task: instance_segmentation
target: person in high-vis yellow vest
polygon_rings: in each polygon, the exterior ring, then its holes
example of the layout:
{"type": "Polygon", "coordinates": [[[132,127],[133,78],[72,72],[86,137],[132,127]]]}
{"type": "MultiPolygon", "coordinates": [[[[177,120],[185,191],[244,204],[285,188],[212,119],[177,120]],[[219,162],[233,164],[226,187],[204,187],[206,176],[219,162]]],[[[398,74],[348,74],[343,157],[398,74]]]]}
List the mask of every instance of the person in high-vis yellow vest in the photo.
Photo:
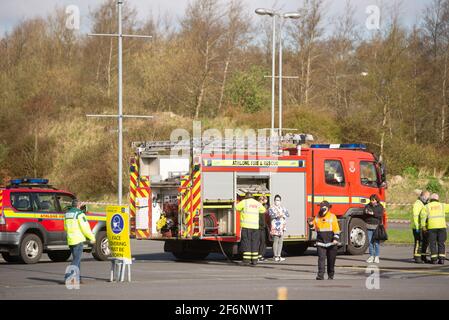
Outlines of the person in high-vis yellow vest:
{"type": "Polygon", "coordinates": [[[316,280],[323,280],[324,276],[326,260],[327,260],[327,271],[329,281],[334,279],[336,256],[337,256],[338,246],[340,239],[340,230],[337,217],[332,213],[330,212],[331,206],[328,201],[322,201],[320,204],[320,210],[318,214],[315,218],[309,218],[308,221],[311,229],[317,231],[317,243],[316,241],[318,257],[318,272],[316,280]]]}
{"type": "Polygon", "coordinates": [[[253,265],[257,265],[258,258],[259,242],[260,233],[259,230],[259,224],[260,214],[265,213],[266,209],[260,202],[252,198],[251,193],[246,193],[245,198],[236,205],[236,210],[240,212],[241,240],[241,248],[243,252],[243,264],[246,265],[252,264],[253,265]]]}
{"type": "Polygon", "coordinates": [[[420,218],[420,214],[422,210],[429,201],[430,193],[427,191],[422,191],[419,197],[413,205],[410,223],[412,230],[414,238],[414,259],[416,263],[423,263],[427,261],[426,254],[427,249],[428,245],[427,237],[425,237],[422,231],[420,218]]]}
{"type": "Polygon", "coordinates": [[[431,254],[431,262],[434,264],[444,264],[445,258],[445,243],[447,236],[445,213],[449,213],[449,204],[440,203],[438,194],[434,194],[431,195],[429,203],[421,210],[420,217],[420,221],[423,232],[427,232],[431,254]]]}
{"type": "MultiPolygon", "coordinates": [[[[71,265],[77,268],[76,280],[80,283],[82,283],[81,279],[80,266],[83,250],[83,244],[88,239],[93,245],[95,242],[95,236],[91,230],[85,214],[85,206],[76,200],[73,200],[71,208],[65,213],[64,222],[64,229],[67,235],[67,242],[72,254],[72,261],[71,265]]],[[[65,273],[65,279],[67,280],[72,273],[65,273]]]]}

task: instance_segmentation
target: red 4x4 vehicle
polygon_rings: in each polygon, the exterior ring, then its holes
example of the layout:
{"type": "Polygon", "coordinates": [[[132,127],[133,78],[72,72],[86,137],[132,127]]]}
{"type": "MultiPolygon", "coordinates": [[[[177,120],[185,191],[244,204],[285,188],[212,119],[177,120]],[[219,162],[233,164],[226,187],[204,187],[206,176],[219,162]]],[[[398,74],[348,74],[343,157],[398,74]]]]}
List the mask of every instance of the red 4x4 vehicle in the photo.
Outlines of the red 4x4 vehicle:
{"type": "MultiPolygon", "coordinates": [[[[68,192],[54,188],[48,184],[48,179],[25,179],[12,179],[9,186],[0,188],[0,251],[4,259],[8,262],[23,262],[29,264],[36,263],[40,260],[42,253],[47,253],[50,259],[57,262],[65,261],[70,257],[70,253],[64,229],[64,216],[75,196],[68,192]]],[[[106,260],[110,253],[106,233],[106,219],[105,214],[96,214],[87,212],[86,215],[92,230],[96,237],[96,243],[93,247],[85,246],[85,251],[91,252],[96,260],[106,260]]]]}

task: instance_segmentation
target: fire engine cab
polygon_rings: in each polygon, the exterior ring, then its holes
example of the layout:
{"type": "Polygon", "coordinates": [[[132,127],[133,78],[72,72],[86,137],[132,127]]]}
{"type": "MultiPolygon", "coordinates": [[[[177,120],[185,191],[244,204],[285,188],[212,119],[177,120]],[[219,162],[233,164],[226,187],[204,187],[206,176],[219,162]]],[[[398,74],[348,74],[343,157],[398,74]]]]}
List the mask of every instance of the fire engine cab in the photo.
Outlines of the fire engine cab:
{"type": "Polygon", "coordinates": [[[135,154],[131,159],[130,174],[130,202],[131,234],[137,239],[165,240],[165,252],[171,252],[179,259],[202,259],[212,252],[222,252],[231,256],[239,253],[240,231],[240,216],[235,207],[248,191],[256,198],[265,195],[273,204],[275,194],[281,195],[283,204],[289,211],[290,216],[287,220],[287,230],[284,237],[284,250],[291,255],[304,253],[306,249],[314,244],[316,233],[309,229],[307,219],[318,214],[320,201],[327,200],[332,206],[331,211],[337,215],[342,233],[342,250],[355,255],[364,253],[368,245],[367,229],[363,217],[363,210],[372,194],[377,194],[385,206],[386,184],[384,167],[373,153],[367,151],[364,144],[319,144],[305,145],[314,138],[304,134],[279,137],[276,144],[271,137],[255,141],[256,147],[233,140],[207,141],[154,141],[133,143],[135,154]],[[179,150],[185,147],[190,150],[190,155],[173,157],[173,149],[179,150]]]}
{"type": "MultiPolygon", "coordinates": [[[[64,228],[64,215],[75,199],[74,195],[66,191],[57,189],[48,184],[48,179],[36,179],[24,178],[11,180],[8,186],[0,188],[0,251],[4,259],[8,262],[23,262],[29,264],[37,263],[41,257],[42,253],[47,253],[51,260],[57,262],[67,261],[71,254],[67,243],[64,228]]],[[[86,215],[92,230],[96,236],[96,243],[93,248],[85,246],[85,251],[92,251],[93,256],[98,260],[106,260],[110,253],[108,246],[106,234],[106,219],[105,214],[96,214],[87,212],[86,215]]]]}

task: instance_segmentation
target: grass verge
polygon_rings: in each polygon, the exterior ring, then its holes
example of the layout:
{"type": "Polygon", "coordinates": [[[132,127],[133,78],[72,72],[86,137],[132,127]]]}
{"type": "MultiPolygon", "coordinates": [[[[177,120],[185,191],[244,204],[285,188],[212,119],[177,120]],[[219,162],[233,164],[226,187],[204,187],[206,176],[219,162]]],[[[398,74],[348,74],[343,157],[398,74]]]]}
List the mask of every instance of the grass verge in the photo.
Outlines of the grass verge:
{"type": "MultiPolygon", "coordinates": [[[[386,244],[413,244],[414,240],[411,229],[387,229],[388,239],[385,243],[386,244]]],[[[447,242],[445,243],[449,245],[449,238],[447,242]]]]}

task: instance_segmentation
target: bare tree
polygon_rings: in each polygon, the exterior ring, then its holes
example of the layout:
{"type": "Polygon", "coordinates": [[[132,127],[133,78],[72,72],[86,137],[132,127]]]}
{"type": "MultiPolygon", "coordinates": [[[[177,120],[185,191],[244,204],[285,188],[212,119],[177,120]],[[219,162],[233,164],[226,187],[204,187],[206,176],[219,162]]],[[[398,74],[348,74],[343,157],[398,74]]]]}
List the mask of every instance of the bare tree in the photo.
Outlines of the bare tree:
{"type": "Polygon", "coordinates": [[[244,6],[239,0],[232,0],[229,4],[227,16],[227,21],[225,38],[223,42],[223,49],[225,53],[223,75],[220,91],[220,95],[217,112],[220,112],[222,108],[224,96],[230,65],[232,61],[234,53],[236,49],[243,46],[247,43],[250,29],[250,19],[244,12],[244,6]]]}
{"type": "Polygon", "coordinates": [[[199,72],[198,76],[194,75],[194,80],[196,87],[194,90],[195,94],[195,105],[194,118],[197,119],[202,109],[203,102],[205,96],[209,78],[212,70],[212,66],[220,56],[219,47],[224,35],[223,18],[224,14],[221,11],[220,5],[218,0],[197,0],[187,6],[185,18],[181,21],[182,29],[181,35],[185,40],[190,50],[192,50],[192,56],[191,63],[197,63],[197,67],[199,72]]]}
{"type": "Polygon", "coordinates": [[[444,143],[446,139],[447,122],[447,112],[449,104],[448,94],[449,86],[448,76],[449,60],[449,0],[435,0],[426,8],[423,20],[423,27],[427,41],[430,42],[430,49],[432,53],[434,73],[439,83],[438,87],[441,94],[437,102],[440,106],[440,126],[439,130],[440,142],[444,143]]]}
{"type": "Polygon", "coordinates": [[[290,28],[290,34],[296,44],[299,53],[298,56],[298,60],[300,79],[299,101],[307,107],[310,101],[313,84],[312,78],[313,74],[313,63],[319,58],[319,53],[316,49],[317,39],[321,37],[323,33],[323,30],[321,25],[323,21],[323,6],[324,0],[304,0],[303,7],[297,10],[301,13],[301,19],[298,19],[293,28],[290,28]]]}

